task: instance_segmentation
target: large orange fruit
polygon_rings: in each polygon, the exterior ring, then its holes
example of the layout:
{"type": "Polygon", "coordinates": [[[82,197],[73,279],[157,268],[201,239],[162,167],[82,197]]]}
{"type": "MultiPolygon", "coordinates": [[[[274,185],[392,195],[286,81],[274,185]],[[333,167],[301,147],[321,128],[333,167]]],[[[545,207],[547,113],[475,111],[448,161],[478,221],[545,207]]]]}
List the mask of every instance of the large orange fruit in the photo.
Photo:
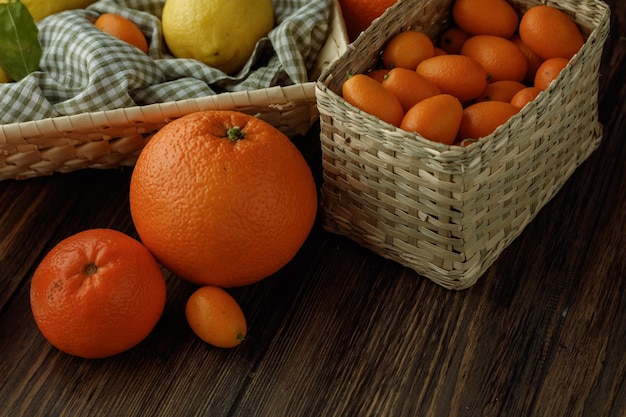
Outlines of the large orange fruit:
{"type": "Polygon", "coordinates": [[[344,19],[349,40],[353,41],[357,38],[359,34],[370,26],[373,20],[379,17],[390,7],[395,4],[398,0],[339,0],[339,2],[344,19]]]}
{"type": "Polygon", "coordinates": [[[242,286],[258,281],[276,272],[292,259],[306,239],[312,227],[317,212],[317,191],[310,168],[301,153],[285,135],[269,124],[256,117],[235,111],[206,111],[193,113],[171,122],[154,135],[141,152],[131,177],[130,190],[130,207],[132,218],[142,241],[165,267],[180,277],[197,284],[224,287],[242,286]]]}
{"type": "Polygon", "coordinates": [[[45,338],[54,346],[66,353],[86,358],[102,358],[120,353],[138,344],[150,333],[158,321],[164,309],[166,298],[166,287],[162,272],[156,260],[140,242],[118,231],[107,229],[90,229],[66,238],[49,251],[38,266],[31,280],[30,293],[31,308],[36,324],[45,338]]]}

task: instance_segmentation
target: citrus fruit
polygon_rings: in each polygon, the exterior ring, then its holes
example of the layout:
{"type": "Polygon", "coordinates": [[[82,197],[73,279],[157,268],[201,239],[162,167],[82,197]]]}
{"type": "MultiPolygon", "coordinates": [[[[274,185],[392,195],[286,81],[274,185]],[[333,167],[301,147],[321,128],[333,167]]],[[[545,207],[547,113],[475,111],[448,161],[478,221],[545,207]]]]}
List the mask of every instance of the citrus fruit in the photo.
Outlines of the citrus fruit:
{"type": "Polygon", "coordinates": [[[400,102],[404,112],[408,111],[415,104],[424,99],[441,93],[440,89],[433,83],[426,78],[419,74],[414,70],[399,67],[390,70],[383,80],[382,85],[396,96],[400,102]]]}
{"type": "Polygon", "coordinates": [[[382,83],[385,77],[389,72],[389,69],[383,68],[378,68],[370,71],[365,74],[369,76],[378,82],[382,83]]]}
{"type": "Polygon", "coordinates": [[[242,69],[252,54],[258,41],[267,35],[274,28],[274,12],[271,0],[167,0],[162,10],[162,30],[165,41],[172,54],[178,58],[193,58],[229,74],[235,74],[242,69]]]}
{"type": "Polygon", "coordinates": [[[489,84],[483,92],[476,100],[477,102],[484,101],[499,101],[510,102],[515,94],[527,86],[522,83],[517,81],[505,80],[501,80],[489,84]]]}
{"type": "Polygon", "coordinates": [[[520,50],[519,47],[509,40],[498,36],[488,35],[476,35],[469,38],[463,45],[461,49],[461,54],[472,58],[482,65],[489,75],[490,82],[505,80],[522,81],[526,75],[528,65],[525,57],[520,50]]]}
{"type": "Polygon", "coordinates": [[[162,272],[156,260],[140,242],[121,232],[109,229],[88,229],[64,239],[47,253],[35,271],[30,285],[30,303],[35,322],[43,335],[51,344],[66,353],[86,358],[104,358],[120,353],[138,344],[150,333],[158,321],[164,309],[166,297],[166,286],[162,272]]]}
{"type": "Polygon", "coordinates": [[[411,30],[407,30],[399,33],[392,37],[383,49],[382,58],[384,66],[389,69],[399,67],[414,70],[421,61],[434,56],[434,45],[429,36],[422,32],[411,30]]]}
{"type": "Polygon", "coordinates": [[[363,74],[356,74],[349,77],[342,85],[342,96],[348,103],[367,113],[377,117],[381,120],[398,127],[404,114],[402,105],[396,96],[379,82],[368,76],[363,74]]]}
{"type": "Polygon", "coordinates": [[[348,35],[350,41],[354,41],[362,31],[366,30],[371,24],[373,20],[379,17],[390,7],[395,4],[398,0],[339,0],[341,11],[343,15],[348,35]]]}
{"type": "Polygon", "coordinates": [[[231,348],[237,346],[245,339],[247,332],[247,326],[245,316],[236,300],[227,292],[221,288],[213,286],[204,286],[199,288],[188,298],[185,311],[187,322],[194,333],[205,342],[219,348],[231,348]]]}
{"type": "Polygon", "coordinates": [[[422,100],[409,109],[402,120],[400,127],[404,130],[417,133],[427,139],[438,142],[450,145],[455,141],[463,114],[463,107],[459,100],[454,96],[447,94],[439,94],[422,100]]]}
{"type": "Polygon", "coordinates": [[[471,35],[491,35],[509,38],[516,32],[519,21],[519,17],[515,9],[506,0],[455,0],[452,11],[453,18],[456,24],[463,30],[471,35]]]}
{"type": "Polygon", "coordinates": [[[460,54],[461,48],[463,44],[471,35],[470,35],[458,27],[454,26],[445,30],[442,34],[439,40],[439,47],[447,53],[450,54],[460,54]]]}
{"type": "Polygon", "coordinates": [[[96,27],[104,32],[108,33],[116,38],[136,47],[144,53],[148,54],[148,44],[146,38],[138,26],[130,20],[120,15],[113,13],[104,13],[98,17],[94,23],[96,27]]]}
{"type": "MultiPolygon", "coordinates": [[[[86,8],[97,0],[57,0],[53,1],[49,0],[20,0],[28,9],[36,23],[37,22],[50,15],[66,10],[86,8]]],[[[0,3],[8,3],[13,0],[0,0],[0,3]]]]}
{"type": "Polygon", "coordinates": [[[525,57],[527,62],[527,72],[523,80],[525,84],[531,85],[533,84],[536,71],[544,60],[544,59],[540,57],[527,46],[522,40],[519,34],[515,34],[511,39],[512,42],[516,44],[522,53],[525,57]]]}
{"type": "Polygon", "coordinates": [[[519,110],[518,108],[509,103],[496,101],[484,101],[467,106],[464,110],[458,134],[458,140],[471,139],[478,139],[487,136],[495,131],[501,125],[507,122],[509,118],[516,114],[519,110]]]}
{"type": "Polygon", "coordinates": [[[569,16],[562,11],[554,7],[545,5],[537,5],[529,9],[522,17],[519,24],[519,34],[523,42],[533,51],[539,56],[544,59],[559,57],[570,59],[582,46],[584,42],[583,36],[576,24],[569,16]]]}
{"type": "Polygon", "coordinates": [[[524,107],[527,104],[532,101],[543,91],[538,88],[530,86],[532,87],[527,87],[519,91],[511,98],[510,103],[520,109],[524,107]]]}
{"type": "Polygon", "coordinates": [[[488,83],[488,75],[485,69],[474,59],[466,56],[453,54],[437,56],[424,60],[417,66],[416,71],[439,87],[442,93],[450,94],[456,97],[463,102],[467,102],[472,100],[479,96],[484,90],[488,83]]]}
{"type": "Polygon", "coordinates": [[[310,167],[296,146],[279,130],[257,117],[234,111],[205,111],[192,113],[171,122],[156,133],[140,153],[131,177],[129,198],[131,215],[140,239],[165,267],[180,277],[197,284],[230,287],[250,284],[272,275],[289,262],[301,247],[311,230],[317,211],[317,190],[310,167]]]}
{"type": "Polygon", "coordinates": [[[558,58],[550,58],[544,61],[540,66],[535,74],[534,87],[543,90],[547,89],[550,84],[556,79],[562,70],[566,67],[569,62],[569,59],[556,57],[558,58]]]}

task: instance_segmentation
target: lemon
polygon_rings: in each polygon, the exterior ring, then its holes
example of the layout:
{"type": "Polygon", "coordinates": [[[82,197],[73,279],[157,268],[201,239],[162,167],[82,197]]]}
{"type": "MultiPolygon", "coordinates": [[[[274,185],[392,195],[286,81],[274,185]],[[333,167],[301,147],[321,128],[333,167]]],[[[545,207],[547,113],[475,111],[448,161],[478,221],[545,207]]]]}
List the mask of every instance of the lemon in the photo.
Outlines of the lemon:
{"type": "MultiPolygon", "coordinates": [[[[97,0],[57,0],[53,1],[49,0],[20,0],[28,9],[36,22],[37,22],[48,16],[65,10],[85,8],[97,0]]],[[[11,0],[0,0],[0,3],[7,3],[11,0]]]]}
{"type": "Polygon", "coordinates": [[[253,52],[257,41],[268,34],[274,26],[274,14],[271,0],[166,0],[162,14],[162,30],[165,41],[172,54],[178,58],[192,58],[219,69],[228,74],[234,74],[241,70],[253,52]]]}

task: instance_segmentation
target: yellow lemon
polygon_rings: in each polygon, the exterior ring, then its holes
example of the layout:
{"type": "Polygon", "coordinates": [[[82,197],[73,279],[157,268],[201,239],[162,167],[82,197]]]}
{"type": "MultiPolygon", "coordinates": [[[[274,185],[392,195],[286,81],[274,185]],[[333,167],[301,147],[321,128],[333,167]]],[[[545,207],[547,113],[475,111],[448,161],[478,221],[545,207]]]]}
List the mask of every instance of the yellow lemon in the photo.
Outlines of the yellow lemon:
{"type": "MultiPolygon", "coordinates": [[[[57,0],[53,1],[49,0],[20,0],[28,9],[36,22],[37,22],[48,16],[65,10],[85,8],[97,0],[57,0]]],[[[11,0],[0,0],[0,3],[7,3],[11,0]]]]}
{"type": "Polygon", "coordinates": [[[219,69],[228,74],[236,73],[241,70],[253,52],[257,41],[267,35],[274,26],[274,14],[271,0],[166,0],[162,14],[162,28],[165,41],[172,54],[179,58],[192,58],[219,69]]]}

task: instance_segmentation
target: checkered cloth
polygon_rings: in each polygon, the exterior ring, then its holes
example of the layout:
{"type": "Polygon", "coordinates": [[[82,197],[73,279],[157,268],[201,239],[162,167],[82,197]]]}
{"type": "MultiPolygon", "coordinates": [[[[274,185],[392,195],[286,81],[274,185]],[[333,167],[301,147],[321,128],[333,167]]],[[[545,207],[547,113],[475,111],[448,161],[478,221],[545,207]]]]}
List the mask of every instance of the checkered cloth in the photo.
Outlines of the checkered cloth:
{"type": "Polygon", "coordinates": [[[192,59],[176,59],[167,52],[162,36],[160,21],[164,0],[100,0],[85,9],[67,11],[50,16],[38,23],[40,40],[43,50],[39,71],[32,73],[21,81],[0,85],[0,124],[5,124],[80,113],[115,109],[205,96],[218,93],[266,88],[275,85],[286,85],[308,82],[307,76],[325,40],[329,25],[330,0],[273,0],[276,26],[267,37],[259,41],[252,56],[240,73],[231,76],[192,59]],[[108,12],[118,13],[134,21],[142,30],[150,42],[148,55],[98,30],[92,23],[101,14],[108,12]]]}

